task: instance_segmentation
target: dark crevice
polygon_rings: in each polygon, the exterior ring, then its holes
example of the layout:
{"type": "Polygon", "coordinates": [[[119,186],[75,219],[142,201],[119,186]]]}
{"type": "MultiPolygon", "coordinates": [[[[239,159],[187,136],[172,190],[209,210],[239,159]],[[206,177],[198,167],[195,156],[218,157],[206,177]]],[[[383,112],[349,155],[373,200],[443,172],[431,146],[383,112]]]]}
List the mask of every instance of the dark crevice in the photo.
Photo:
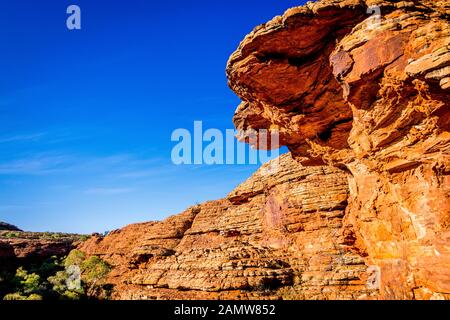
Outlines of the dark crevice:
{"type": "Polygon", "coordinates": [[[318,138],[322,141],[324,142],[328,141],[331,137],[334,129],[338,126],[345,123],[352,122],[353,120],[353,118],[343,118],[345,119],[341,119],[330,124],[330,126],[324,131],[318,134],[318,138]]]}

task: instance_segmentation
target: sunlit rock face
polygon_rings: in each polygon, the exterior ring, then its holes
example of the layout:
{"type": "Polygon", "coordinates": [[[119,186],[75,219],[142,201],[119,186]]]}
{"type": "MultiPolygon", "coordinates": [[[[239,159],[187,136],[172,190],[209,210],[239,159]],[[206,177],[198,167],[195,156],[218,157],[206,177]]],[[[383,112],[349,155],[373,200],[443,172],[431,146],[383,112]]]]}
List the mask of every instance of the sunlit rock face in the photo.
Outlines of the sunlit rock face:
{"type": "MultiPolygon", "coordinates": [[[[381,279],[379,298],[448,298],[450,291],[450,184],[449,135],[450,119],[449,102],[450,52],[449,3],[442,1],[389,2],[385,1],[320,1],[301,8],[295,8],[254,30],[241,44],[230,60],[227,70],[231,87],[243,100],[235,115],[235,123],[238,129],[258,128],[277,129],[282,133],[283,141],[297,158],[307,164],[319,161],[345,168],[350,172],[349,182],[350,198],[343,223],[355,234],[355,248],[364,254],[366,264],[379,267],[381,279]],[[366,16],[366,7],[377,3],[382,16],[366,16]]],[[[375,7],[368,12],[377,12],[375,7]]]]}
{"type": "Polygon", "coordinates": [[[80,249],[92,255],[98,255],[115,266],[108,280],[115,285],[115,298],[120,299],[289,299],[351,299],[377,297],[378,288],[370,285],[370,273],[361,252],[350,249],[354,241],[353,236],[343,223],[349,194],[346,172],[330,166],[318,166],[304,167],[287,154],[265,165],[224,199],[210,202],[190,208],[183,213],[160,222],[132,225],[112,233],[104,238],[93,238],[84,244],[80,249]]]}
{"type": "Polygon", "coordinates": [[[105,237],[93,237],[79,248],[89,254],[101,256],[115,267],[107,280],[114,285],[113,298],[120,299],[436,299],[450,298],[450,183],[449,134],[450,120],[449,101],[450,63],[449,6],[446,1],[334,1],[326,0],[291,9],[251,32],[231,56],[227,68],[229,85],[242,100],[233,119],[236,127],[243,132],[239,137],[248,142],[247,129],[263,129],[280,132],[280,143],[288,147],[291,152],[265,165],[224,199],[195,206],[162,222],[153,222],[128,226],[105,237]]]}

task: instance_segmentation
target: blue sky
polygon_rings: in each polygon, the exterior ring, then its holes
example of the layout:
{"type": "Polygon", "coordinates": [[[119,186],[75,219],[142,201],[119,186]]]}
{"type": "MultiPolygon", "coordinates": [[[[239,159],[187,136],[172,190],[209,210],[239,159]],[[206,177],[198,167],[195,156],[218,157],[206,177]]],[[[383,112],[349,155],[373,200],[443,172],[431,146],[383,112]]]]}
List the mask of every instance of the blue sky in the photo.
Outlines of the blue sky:
{"type": "Polygon", "coordinates": [[[1,2],[0,7],[0,132],[0,220],[15,224],[26,230],[88,233],[113,229],[135,222],[158,220],[180,212],[192,204],[223,197],[255,170],[257,166],[174,166],[169,158],[174,144],[170,139],[172,131],[178,128],[192,128],[194,120],[202,120],[205,128],[232,129],[232,115],[240,100],[227,87],[224,70],[227,59],[244,36],[254,27],[293,6],[300,5],[303,1],[281,0],[201,0],[181,1],[137,0],[93,1],[16,0],[1,2]],[[71,4],[79,5],[82,12],[82,30],[70,31],[66,28],[66,8],[71,4]]]}

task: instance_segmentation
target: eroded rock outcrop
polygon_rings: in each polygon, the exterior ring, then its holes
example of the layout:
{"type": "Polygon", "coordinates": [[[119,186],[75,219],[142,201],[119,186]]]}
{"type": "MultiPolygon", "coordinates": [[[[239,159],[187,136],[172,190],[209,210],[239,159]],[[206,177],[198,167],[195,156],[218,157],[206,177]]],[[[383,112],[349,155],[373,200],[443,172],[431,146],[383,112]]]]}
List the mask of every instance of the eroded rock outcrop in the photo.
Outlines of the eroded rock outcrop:
{"type": "Polygon", "coordinates": [[[235,124],[240,130],[259,129],[279,130],[283,141],[297,158],[305,163],[322,162],[347,168],[350,173],[350,195],[344,223],[355,236],[354,248],[367,255],[366,264],[379,267],[381,278],[380,298],[448,298],[450,291],[450,160],[449,156],[450,144],[449,76],[450,52],[449,4],[445,1],[321,1],[289,10],[283,15],[256,29],[245,39],[231,58],[227,69],[230,85],[243,100],[236,113],[235,124]],[[378,4],[381,15],[366,17],[366,7],[378,4]]]}
{"type": "Polygon", "coordinates": [[[89,254],[100,256],[115,267],[107,280],[114,285],[114,298],[121,299],[256,299],[435,299],[450,298],[450,134],[449,88],[450,64],[449,6],[446,1],[339,1],[325,0],[288,10],[284,15],[258,27],[244,39],[228,63],[227,71],[230,87],[243,99],[233,118],[243,140],[252,141],[245,133],[250,129],[264,129],[280,132],[280,143],[287,146],[292,152],[264,166],[226,198],[197,206],[164,221],[133,225],[114,232],[106,237],[94,237],[79,248],[89,254]]]}

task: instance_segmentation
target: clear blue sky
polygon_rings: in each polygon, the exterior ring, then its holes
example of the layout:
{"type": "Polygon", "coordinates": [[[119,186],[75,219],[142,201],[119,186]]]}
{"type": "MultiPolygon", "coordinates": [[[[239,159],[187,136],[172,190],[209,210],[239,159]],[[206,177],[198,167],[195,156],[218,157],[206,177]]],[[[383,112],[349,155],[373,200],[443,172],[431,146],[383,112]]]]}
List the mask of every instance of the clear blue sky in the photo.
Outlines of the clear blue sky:
{"type": "Polygon", "coordinates": [[[72,0],[16,0],[0,2],[0,128],[0,220],[15,224],[26,230],[88,233],[115,229],[130,223],[162,219],[196,203],[223,197],[255,170],[256,166],[176,166],[171,164],[170,155],[174,143],[169,140],[175,128],[192,128],[194,120],[203,120],[205,128],[233,128],[231,120],[239,99],[228,89],[224,72],[226,61],[243,37],[257,25],[293,6],[300,5],[304,1],[282,0],[150,0],[72,0]],[[66,27],[66,8],[71,4],[78,4],[82,11],[82,31],[69,31],[66,27]]]}

